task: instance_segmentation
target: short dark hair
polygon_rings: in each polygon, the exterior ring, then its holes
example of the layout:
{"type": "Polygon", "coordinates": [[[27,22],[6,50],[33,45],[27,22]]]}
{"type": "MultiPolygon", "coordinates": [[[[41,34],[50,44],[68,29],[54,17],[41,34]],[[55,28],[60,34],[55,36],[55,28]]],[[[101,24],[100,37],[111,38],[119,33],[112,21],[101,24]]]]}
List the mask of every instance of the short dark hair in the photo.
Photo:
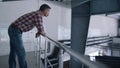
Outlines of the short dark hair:
{"type": "Polygon", "coordinates": [[[43,4],[41,5],[39,10],[42,11],[46,10],[47,9],[51,9],[51,7],[50,6],[46,4],[43,4]]]}

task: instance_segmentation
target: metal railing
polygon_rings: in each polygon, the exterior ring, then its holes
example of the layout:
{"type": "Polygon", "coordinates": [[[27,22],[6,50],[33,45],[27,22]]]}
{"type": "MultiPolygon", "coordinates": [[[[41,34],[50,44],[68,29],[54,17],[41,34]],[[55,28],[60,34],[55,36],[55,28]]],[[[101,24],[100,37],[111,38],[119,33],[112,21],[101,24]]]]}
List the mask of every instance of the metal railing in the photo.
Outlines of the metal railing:
{"type": "MultiPolygon", "coordinates": [[[[93,62],[93,61],[91,61],[90,59],[88,59],[89,58],[75,51],[72,49],[68,47],[67,47],[68,46],[62,43],[59,42],[52,39],[53,39],[46,35],[46,36],[43,36],[45,38],[45,40],[53,42],[54,44],[56,44],[56,46],[68,53],[69,55],[79,60],[82,63],[91,68],[108,68],[107,66],[99,62],[93,62]]],[[[46,45],[45,45],[45,51],[44,54],[45,54],[44,58],[45,59],[44,62],[46,63],[44,64],[45,66],[44,67],[47,68],[47,61],[49,61],[49,60],[47,60],[47,55],[46,52],[48,52],[46,51],[46,45]]],[[[62,68],[62,67],[59,67],[59,68],[62,68]]],[[[38,68],[40,68],[39,66],[38,68]]],[[[40,48],[41,49],[41,48],[40,48]]],[[[40,51],[39,51],[40,52],[40,51]]],[[[40,53],[39,53],[40,54],[40,53]]],[[[40,63],[39,63],[40,64],[40,63]]],[[[40,65],[41,66],[41,65],[40,65]]]]}
{"type": "Polygon", "coordinates": [[[85,55],[82,55],[79,53],[75,51],[70,48],[66,47],[67,46],[63,44],[54,40],[46,35],[47,36],[43,36],[48,39],[56,44],[57,44],[57,46],[65,51],[73,57],[77,59],[84,64],[92,68],[102,68],[100,67],[104,68],[108,68],[106,66],[98,62],[93,62],[88,59],[87,58],[87,57],[83,56],[85,55]]]}
{"type": "MultiPolygon", "coordinates": [[[[88,37],[86,42],[86,46],[91,46],[98,45],[99,46],[101,44],[107,43],[108,44],[113,42],[113,37],[112,37],[108,35],[106,36],[100,36],[92,37],[88,37]]],[[[59,40],[59,42],[64,43],[67,45],[70,45],[71,44],[71,40],[69,39],[65,39],[63,40],[59,40]]]]}

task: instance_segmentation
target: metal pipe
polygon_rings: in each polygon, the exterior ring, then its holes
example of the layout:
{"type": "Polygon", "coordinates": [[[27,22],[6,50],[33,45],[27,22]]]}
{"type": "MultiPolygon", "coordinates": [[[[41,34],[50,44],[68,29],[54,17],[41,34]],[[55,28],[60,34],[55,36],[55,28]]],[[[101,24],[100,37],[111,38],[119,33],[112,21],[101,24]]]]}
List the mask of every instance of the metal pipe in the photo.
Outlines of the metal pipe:
{"type": "Polygon", "coordinates": [[[64,50],[60,49],[59,56],[59,67],[57,68],[63,68],[63,58],[62,60],[63,51],[64,50]]]}
{"type": "Polygon", "coordinates": [[[97,62],[90,61],[86,56],[82,55],[79,53],[75,51],[70,48],[66,47],[66,45],[54,40],[46,35],[43,37],[45,37],[49,40],[55,43],[56,45],[57,43],[57,46],[65,51],[73,57],[74,57],[84,64],[92,68],[108,68],[108,67],[101,63],[97,62]]]}
{"type": "Polygon", "coordinates": [[[45,49],[44,56],[44,60],[45,66],[43,67],[47,68],[47,41],[45,36],[45,49]]]}
{"type": "Polygon", "coordinates": [[[35,66],[37,66],[37,45],[34,45],[34,54],[35,62],[35,66]]]}
{"type": "Polygon", "coordinates": [[[47,59],[47,60],[51,68],[53,68],[53,66],[48,58],[47,59]]]}
{"type": "Polygon", "coordinates": [[[39,60],[38,64],[38,68],[41,68],[42,67],[41,60],[41,37],[39,37],[38,40],[38,49],[39,47],[38,52],[39,50],[38,55],[38,60],[39,60]]]}

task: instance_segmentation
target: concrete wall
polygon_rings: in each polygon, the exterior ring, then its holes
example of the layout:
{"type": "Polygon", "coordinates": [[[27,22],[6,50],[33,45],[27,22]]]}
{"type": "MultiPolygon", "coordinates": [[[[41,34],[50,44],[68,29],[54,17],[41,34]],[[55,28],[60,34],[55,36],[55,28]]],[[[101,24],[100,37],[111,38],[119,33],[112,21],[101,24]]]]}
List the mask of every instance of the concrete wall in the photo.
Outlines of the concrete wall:
{"type": "MultiPolygon", "coordinates": [[[[44,19],[43,23],[44,21],[44,25],[46,33],[51,37],[56,40],[58,39],[58,30],[62,28],[58,28],[58,27],[62,21],[63,24],[69,20],[70,20],[70,17],[67,17],[68,13],[66,13],[70,11],[68,6],[62,3],[57,2],[53,2],[55,3],[49,1],[33,0],[25,0],[23,1],[14,1],[8,2],[10,1],[6,2],[0,2],[0,57],[1,55],[5,55],[9,54],[9,38],[7,33],[7,29],[10,23],[11,23],[20,16],[26,13],[33,11],[38,10],[40,5],[44,3],[46,3],[51,6],[52,10],[51,8],[50,16],[46,18],[44,16],[43,20],[44,19]],[[66,18],[63,20],[61,19],[66,18]],[[62,13],[63,11],[64,13],[64,14],[62,13]]],[[[37,39],[35,38],[36,28],[28,32],[24,33],[23,34],[24,45],[27,52],[32,51],[36,48],[34,46],[38,45],[37,44],[37,39]]],[[[42,38],[42,48],[44,48],[44,38],[42,38]]]]}
{"type": "Polygon", "coordinates": [[[118,20],[113,18],[112,18],[102,15],[94,15],[92,16],[91,16],[89,28],[88,37],[95,36],[103,36],[108,35],[113,36],[117,36],[118,20]]]}

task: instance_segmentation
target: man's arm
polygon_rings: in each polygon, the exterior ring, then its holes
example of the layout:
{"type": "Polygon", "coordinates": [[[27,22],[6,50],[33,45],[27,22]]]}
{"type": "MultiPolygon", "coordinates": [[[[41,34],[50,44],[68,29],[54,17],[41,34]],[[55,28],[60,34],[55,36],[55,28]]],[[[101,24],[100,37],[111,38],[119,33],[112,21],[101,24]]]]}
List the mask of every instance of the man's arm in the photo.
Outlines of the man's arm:
{"type": "Polygon", "coordinates": [[[45,36],[44,28],[43,25],[42,18],[43,17],[36,15],[35,20],[35,25],[38,31],[36,34],[36,38],[40,36],[41,35],[45,36]]]}

